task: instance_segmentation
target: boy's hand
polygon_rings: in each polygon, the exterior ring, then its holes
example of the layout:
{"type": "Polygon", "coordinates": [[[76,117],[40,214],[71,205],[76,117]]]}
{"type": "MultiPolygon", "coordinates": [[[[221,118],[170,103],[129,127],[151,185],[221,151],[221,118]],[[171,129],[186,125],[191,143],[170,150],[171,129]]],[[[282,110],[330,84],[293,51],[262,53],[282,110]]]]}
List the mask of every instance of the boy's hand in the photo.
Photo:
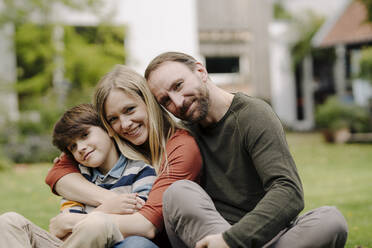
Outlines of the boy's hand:
{"type": "Polygon", "coordinates": [[[113,197],[111,197],[106,200],[99,206],[94,210],[96,211],[100,211],[105,213],[116,214],[131,214],[137,211],[143,206],[144,202],[143,200],[138,197],[136,193],[131,193],[133,194],[118,194],[113,197]]]}

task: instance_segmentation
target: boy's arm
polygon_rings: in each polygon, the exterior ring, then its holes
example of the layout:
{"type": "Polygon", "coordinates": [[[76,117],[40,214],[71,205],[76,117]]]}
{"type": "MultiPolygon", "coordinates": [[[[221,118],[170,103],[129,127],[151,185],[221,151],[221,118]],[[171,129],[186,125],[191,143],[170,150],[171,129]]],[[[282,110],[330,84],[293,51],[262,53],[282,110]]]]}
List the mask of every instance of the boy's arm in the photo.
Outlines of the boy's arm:
{"type": "Polygon", "coordinates": [[[97,206],[107,199],[114,196],[115,192],[111,192],[92,183],[87,180],[81,175],[77,165],[76,161],[64,154],[61,158],[49,171],[45,181],[51,188],[53,192],[62,196],[67,199],[69,199],[87,204],[93,206],[97,206]]]}

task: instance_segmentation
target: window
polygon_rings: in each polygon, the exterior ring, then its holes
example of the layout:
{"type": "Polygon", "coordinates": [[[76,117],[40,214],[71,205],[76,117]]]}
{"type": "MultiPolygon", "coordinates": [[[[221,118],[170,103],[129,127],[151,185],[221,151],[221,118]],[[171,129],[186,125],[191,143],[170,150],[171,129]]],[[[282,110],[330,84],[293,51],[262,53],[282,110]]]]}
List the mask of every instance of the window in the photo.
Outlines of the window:
{"type": "Polygon", "coordinates": [[[206,57],[206,67],[209,73],[235,73],[239,72],[239,57],[206,57]]]}

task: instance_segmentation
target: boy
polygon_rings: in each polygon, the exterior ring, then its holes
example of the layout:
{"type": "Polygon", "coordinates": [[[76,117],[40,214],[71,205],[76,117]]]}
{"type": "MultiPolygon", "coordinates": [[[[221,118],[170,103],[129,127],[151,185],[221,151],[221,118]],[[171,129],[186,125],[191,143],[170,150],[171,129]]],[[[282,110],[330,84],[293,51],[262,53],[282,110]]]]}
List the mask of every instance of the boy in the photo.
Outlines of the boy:
{"type": "MultiPolygon", "coordinates": [[[[133,209],[141,207],[146,199],[156,176],[155,170],[150,166],[141,161],[134,161],[128,159],[119,153],[115,143],[109,136],[105,130],[95,110],[91,104],[81,104],[65,112],[54,128],[53,139],[53,144],[69,156],[73,156],[75,160],[79,163],[79,168],[84,177],[95,184],[120,194],[126,194],[119,197],[127,199],[120,201],[128,204],[125,206],[134,205],[133,209]]],[[[80,233],[88,233],[89,226],[78,223],[73,229],[73,235],[67,236],[64,242],[34,224],[22,216],[16,213],[6,213],[0,216],[0,243],[8,247],[104,247],[100,244],[89,244],[80,233]]],[[[66,200],[62,200],[62,205],[61,210],[70,212],[87,213],[91,212],[95,208],[75,202],[66,200]]],[[[104,203],[96,209],[98,211],[113,212],[117,204],[111,201],[106,204],[104,203]]],[[[116,237],[108,237],[109,240],[114,244],[117,237],[122,235],[119,232],[116,237]]]]}

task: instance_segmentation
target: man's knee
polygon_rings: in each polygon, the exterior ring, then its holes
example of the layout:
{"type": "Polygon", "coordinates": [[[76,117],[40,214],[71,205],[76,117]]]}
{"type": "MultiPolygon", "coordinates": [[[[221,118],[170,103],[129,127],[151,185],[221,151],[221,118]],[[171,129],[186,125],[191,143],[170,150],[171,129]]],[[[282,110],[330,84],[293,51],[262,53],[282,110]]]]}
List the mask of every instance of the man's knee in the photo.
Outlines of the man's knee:
{"type": "MultiPolygon", "coordinates": [[[[340,211],[335,207],[331,206],[326,206],[321,208],[324,213],[324,223],[329,231],[329,232],[335,236],[335,240],[339,243],[346,242],[347,237],[348,233],[348,228],[347,223],[344,217],[340,211]]],[[[335,246],[338,247],[342,247],[340,246],[335,246]]]]}
{"type": "Polygon", "coordinates": [[[195,210],[196,202],[195,198],[197,197],[200,186],[194,182],[187,180],[180,180],[175,182],[167,189],[163,195],[163,211],[164,217],[168,217],[170,215],[174,216],[176,214],[182,213],[183,217],[191,214],[195,214],[195,210]]]}

